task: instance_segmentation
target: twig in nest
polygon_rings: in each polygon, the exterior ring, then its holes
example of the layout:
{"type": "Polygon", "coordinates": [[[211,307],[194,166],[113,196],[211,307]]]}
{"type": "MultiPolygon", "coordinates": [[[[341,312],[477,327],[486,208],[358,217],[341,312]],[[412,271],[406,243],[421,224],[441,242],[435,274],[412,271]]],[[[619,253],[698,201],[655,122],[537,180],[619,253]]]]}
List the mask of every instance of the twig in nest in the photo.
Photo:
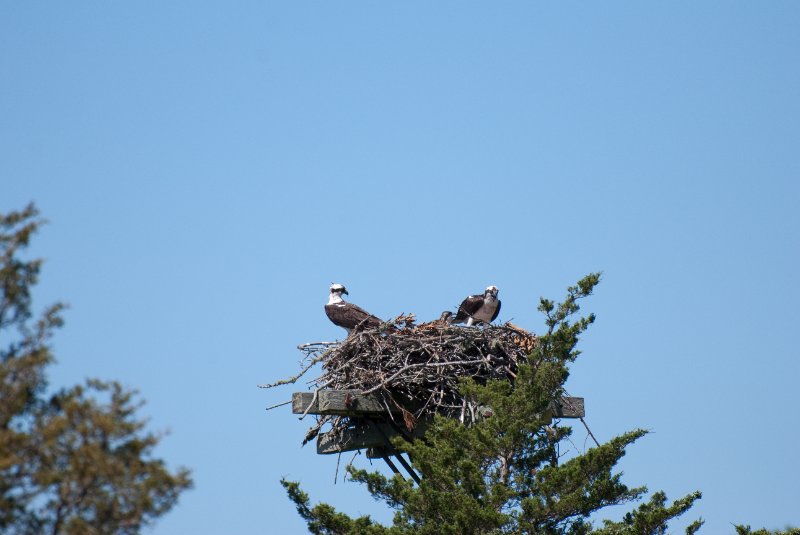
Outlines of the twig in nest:
{"type": "Polygon", "coordinates": [[[283,402],[266,408],[265,410],[270,410],[283,406],[287,405],[293,402],[290,399],[289,401],[283,402]]]}
{"type": "MultiPolygon", "coordinates": [[[[280,380],[274,383],[271,383],[258,385],[258,387],[266,389],[288,384],[293,384],[306,373],[316,364],[324,359],[328,348],[324,344],[330,345],[330,342],[319,342],[312,345],[324,348],[324,350],[312,358],[310,362],[296,375],[287,379],[280,380]]],[[[298,346],[298,348],[305,346],[310,346],[313,344],[305,344],[302,346],[298,346]]],[[[310,353],[306,356],[310,356],[314,353],[310,353]]]]}

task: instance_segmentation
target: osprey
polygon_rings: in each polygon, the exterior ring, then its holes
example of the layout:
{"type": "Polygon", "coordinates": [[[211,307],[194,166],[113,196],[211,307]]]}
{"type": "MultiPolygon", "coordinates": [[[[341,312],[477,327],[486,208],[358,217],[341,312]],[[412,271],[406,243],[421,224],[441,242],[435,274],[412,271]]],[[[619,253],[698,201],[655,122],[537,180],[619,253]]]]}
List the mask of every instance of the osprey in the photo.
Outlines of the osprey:
{"type": "Polygon", "coordinates": [[[440,318],[429,322],[424,323],[418,326],[418,329],[424,329],[428,330],[447,327],[451,325],[453,320],[453,313],[448,310],[442,312],[440,318]]]}
{"type": "Polygon", "coordinates": [[[452,323],[465,323],[469,326],[479,322],[490,323],[496,319],[499,313],[501,306],[501,302],[497,297],[499,290],[496,286],[488,286],[483,295],[472,295],[463,300],[452,323]]]}
{"type": "Polygon", "coordinates": [[[450,310],[446,310],[442,312],[440,317],[437,321],[442,325],[448,325],[452,324],[453,320],[453,314],[450,310]]]}
{"type": "Polygon", "coordinates": [[[333,283],[330,288],[329,300],[325,307],[325,312],[332,323],[345,329],[349,334],[356,326],[369,327],[378,327],[383,321],[354,304],[346,302],[342,299],[342,294],[349,295],[344,285],[333,283]]]}

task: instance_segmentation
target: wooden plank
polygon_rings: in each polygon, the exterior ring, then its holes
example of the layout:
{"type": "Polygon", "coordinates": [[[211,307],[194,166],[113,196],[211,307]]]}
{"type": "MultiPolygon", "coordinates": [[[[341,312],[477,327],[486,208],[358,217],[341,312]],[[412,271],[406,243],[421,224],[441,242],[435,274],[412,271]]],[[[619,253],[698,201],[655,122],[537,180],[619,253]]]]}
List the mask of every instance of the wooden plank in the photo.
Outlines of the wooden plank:
{"type": "MultiPolygon", "coordinates": [[[[366,448],[383,446],[386,442],[385,438],[378,430],[377,426],[360,425],[356,427],[347,429],[338,434],[330,433],[320,433],[317,438],[317,454],[332,454],[366,448]]],[[[390,437],[397,434],[394,430],[385,430],[390,437]]]]}
{"type": "Polygon", "coordinates": [[[370,447],[366,449],[366,457],[369,459],[381,459],[391,453],[390,450],[384,447],[370,447]]]}
{"type": "Polygon", "coordinates": [[[318,399],[314,400],[314,392],[296,392],[292,394],[292,412],[295,414],[318,414],[319,410],[318,399]]]}
{"type": "MultiPolygon", "coordinates": [[[[379,397],[374,395],[363,395],[357,390],[320,390],[313,404],[314,392],[297,392],[292,395],[292,413],[297,414],[328,414],[333,415],[386,414],[386,409],[379,397]]],[[[401,412],[396,407],[390,406],[392,412],[397,413],[401,412]]]]}
{"type": "MultiPolygon", "coordinates": [[[[332,454],[360,449],[375,448],[390,448],[391,444],[387,444],[387,439],[400,435],[396,428],[388,422],[377,422],[371,420],[365,421],[354,427],[349,428],[338,434],[328,433],[321,433],[317,438],[317,454],[332,454]]],[[[407,436],[414,438],[420,438],[427,428],[427,422],[419,422],[412,432],[406,432],[407,436]]]]}
{"type": "Polygon", "coordinates": [[[556,418],[581,418],[585,416],[584,402],[584,398],[578,397],[566,397],[566,396],[553,403],[552,410],[552,416],[556,418]]]}
{"type": "MultiPolygon", "coordinates": [[[[385,414],[387,409],[380,401],[380,397],[373,395],[363,395],[357,390],[321,390],[313,404],[314,392],[297,392],[292,395],[292,411],[296,414],[327,414],[334,415],[365,416],[385,414]]],[[[584,398],[564,396],[560,401],[554,403],[549,412],[551,417],[560,418],[580,418],[585,416],[584,398]]],[[[389,405],[391,412],[396,414],[400,412],[395,406],[389,405]]]]}
{"type": "MultiPolygon", "coordinates": [[[[319,394],[319,409],[321,414],[351,415],[356,414],[362,415],[375,414],[382,414],[386,413],[386,408],[378,396],[372,395],[363,395],[357,390],[322,390],[319,394]]],[[[400,411],[390,406],[394,413],[400,411]]]]}

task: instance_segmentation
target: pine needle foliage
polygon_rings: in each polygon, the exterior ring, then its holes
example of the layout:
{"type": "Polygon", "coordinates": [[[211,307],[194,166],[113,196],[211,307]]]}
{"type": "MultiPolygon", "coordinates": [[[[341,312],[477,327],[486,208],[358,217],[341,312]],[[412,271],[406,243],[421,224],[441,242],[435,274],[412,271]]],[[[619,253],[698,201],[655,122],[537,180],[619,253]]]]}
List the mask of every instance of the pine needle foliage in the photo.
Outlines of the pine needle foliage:
{"type": "Polygon", "coordinates": [[[739,535],[800,535],[800,528],[788,527],[783,530],[774,530],[760,529],[753,531],[749,525],[735,525],[736,534],[739,535]]]}
{"type": "MultiPolygon", "coordinates": [[[[641,429],[633,430],[561,463],[558,446],[570,437],[572,429],[542,418],[551,402],[564,394],[564,384],[569,375],[569,365],[581,354],[577,347],[580,335],[594,322],[594,314],[579,318],[580,300],[591,294],[601,277],[595,272],[568,289],[566,297],[561,304],[541,298],[538,309],[544,314],[547,332],[539,337],[528,363],[521,363],[515,381],[491,380],[482,385],[464,379],[461,384],[462,393],[479,404],[492,407],[492,416],[467,426],[452,418],[437,416],[422,440],[407,443],[397,440],[394,446],[407,453],[415,470],[422,476],[418,486],[397,475],[393,477],[348,466],[351,480],[365,485],[372,496],[396,511],[391,526],[378,525],[367,516],[352,518],[327,504],[312,504],[297,482],[281,480],[290,498],[313,534],[414,534],[447,535],[484,534],[578,535],[589,534],[665,534],[669,521],[686,512],[701,495],[695,492],[668,505],[664,493],[658,492],[618,522],[606,521],[601,528],[593,525],[589,517],[606,507],[642,500],[648,490],[644,487],[629,488],[613,470],[629,446],[647,433],[641,429]]],[[[699,519],[686,530],[693,534],[702,523],[699,519]]]]}
{"type": "Polygon", "coordinates": [[[145,422],[136,416],[141,404],[135,392],[123,388],[119,383],[90,379],[84,384],[59,389],[48,396],[46,370],[55,361],[48,342],[56,329],[61,326],[63,305],[55,303],[35,319],[31,309],[31,290],[37,282],[42,263],[39,259],[25,260],[22,254],[43,222],[34,205],[29,205],[24,210],[0,215],[0,387],[0,533],[12,535],[51,535],[136,534],[174,507],[181,492],[191,487],[192,483],[188,470],[169,471],[162,460],[153,457],[153,450],[162,437],[145,430],[145,422]]]}

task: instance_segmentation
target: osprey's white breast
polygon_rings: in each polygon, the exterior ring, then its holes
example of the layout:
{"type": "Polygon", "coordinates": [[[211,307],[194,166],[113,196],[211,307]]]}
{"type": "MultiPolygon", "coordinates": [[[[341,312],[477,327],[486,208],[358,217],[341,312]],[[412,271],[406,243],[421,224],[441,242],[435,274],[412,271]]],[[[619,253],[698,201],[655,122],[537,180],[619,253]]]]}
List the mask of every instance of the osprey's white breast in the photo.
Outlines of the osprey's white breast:
{"type": "Polygon", "coordinates": [[[485,299],[483,304],[479,310],[472,315],[477,320],[485,322],[490,323],[495,311],[497,308],[498,300],[492,296],[485,298],[485,299]]]}

